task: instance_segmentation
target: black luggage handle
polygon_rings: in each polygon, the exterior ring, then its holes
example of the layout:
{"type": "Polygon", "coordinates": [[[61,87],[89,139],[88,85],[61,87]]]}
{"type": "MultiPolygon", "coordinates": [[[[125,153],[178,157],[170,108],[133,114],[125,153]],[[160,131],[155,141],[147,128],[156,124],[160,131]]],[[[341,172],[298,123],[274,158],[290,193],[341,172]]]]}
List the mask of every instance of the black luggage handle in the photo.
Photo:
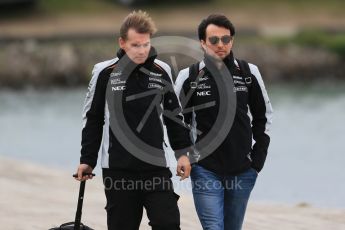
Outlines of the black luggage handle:
{"type": "MultiPolygon", "coordinates": [[[[84,197],[85,187],[86,181],[81,181],[80,184],[78,200],[76,215],[75,217],[74,230],[80,230],[80,225],[81,221],[82,211],[84,197]]],[[[90,175],[95,176],[95,174],[91,173],[83,173],[83,177],[84,176],[90,175]]],[[[77,177],[79,175],[75,174],[74,173],[73,177],[77,177]]]]}
{"type": "MultiPolygon", "coordinates": [[[[89,175],[95,176],[95,174],[93,173],[82,173],[82,176],[91,176],[89,175]]],[[[78,174],[73,174],[73,177],[76,178],[78,177],[78,174]]]]}

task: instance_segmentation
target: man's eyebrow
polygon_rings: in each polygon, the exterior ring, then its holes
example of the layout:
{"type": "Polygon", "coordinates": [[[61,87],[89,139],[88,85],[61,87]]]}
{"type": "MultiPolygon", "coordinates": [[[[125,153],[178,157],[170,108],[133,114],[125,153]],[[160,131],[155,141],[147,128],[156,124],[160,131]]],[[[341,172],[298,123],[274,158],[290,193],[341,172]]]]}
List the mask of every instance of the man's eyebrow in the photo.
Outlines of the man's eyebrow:
{"type": "MultiPolygon", "coordinates": [[[[140,42],[133,42],[130,44],[140,44],[140,42]]],[[[149,44],[151,42],[149,41],[147,42],[141,44],[149,44]]]]}

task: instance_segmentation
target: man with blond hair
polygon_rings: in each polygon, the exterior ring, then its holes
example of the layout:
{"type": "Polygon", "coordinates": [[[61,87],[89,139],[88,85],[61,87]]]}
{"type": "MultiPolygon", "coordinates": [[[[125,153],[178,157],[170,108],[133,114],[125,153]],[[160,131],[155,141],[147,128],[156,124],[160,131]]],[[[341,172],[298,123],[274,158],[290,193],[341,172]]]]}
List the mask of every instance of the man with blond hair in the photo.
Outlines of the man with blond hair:
{"type": "Polygon", "coordinates": [[[144,207],[153,230],[175,230],[180,229],[180,216],[177,204],[178,196],[174,192],[171,179],[171,172],[167,166],[163,148],[163,123],[166,127],[170,144],[175,153],[177,160],[177,174],[183,179],[189,176],[191,167],[186,151],[181,151],[190,145],[187,129],[180,124],[183,120],[180,112],[171,119],[167,114],[180,110],[179,103],[172,86],[171,69],[167,64],[157,59],[157,53],[150,43],[151,36],[156,32],[155,25],[147,13],[140,11],[134,11],[125,18],[120,29],[119,48],[116,58],[95,65],[86,100],[83,115],[84,124],[82,132],[82,145],[80,163],[78,170],[78,180],[92,179],[92,176],[83,176],[83,173],[91,173],[96,165],[99,148],[102,153],[102,168],[106,199],[107,222],[109,230],[135,230],[139,229],[144,207]],[[147,151],[144,147],[149,145],[153,152],[147,151]]]}

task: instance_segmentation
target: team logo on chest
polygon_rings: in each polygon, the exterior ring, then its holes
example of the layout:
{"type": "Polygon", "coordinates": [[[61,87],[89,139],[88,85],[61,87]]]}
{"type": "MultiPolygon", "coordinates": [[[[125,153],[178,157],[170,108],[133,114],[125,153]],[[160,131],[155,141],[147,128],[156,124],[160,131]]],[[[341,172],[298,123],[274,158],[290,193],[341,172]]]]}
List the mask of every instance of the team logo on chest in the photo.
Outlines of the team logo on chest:
{"type": "Polygon", "coordinates": [[[242,92],[240,91],[244,92],[248,92],[248,88],[245,86],[236,86],[238,87],[234,87],[234,92],[242,92]]]}
{"type": "MultiPolygon", "coordinates": [[[[111,90],[114,91],[122,91],[126,89],[125,82],[126,84],[126,81],[121,79],[118,76],[117,78],[111,79],[110,78],[111,90]]],[[[114,74],[113,72],[112,74],[114,74]]]]}
{"type": "Polygon", "coordinates": [[[158,89],[162,90],[163,88],[163,86],[159,84],[155,83],[149,83],[148,86],[149,89],[158,89]]]}
{"type": "Polygon", "coordinates": [[[162,78],[154,77],[149,77],[148,89],[158,89],[162,90],[164,87],[162,86],[163,82],[162,78]]]}
{"type": "Polygon", "coordinates": [[[112,91],[122,91],[126,89],[126,86],[122,85],[124,86],[113,86],[111,87],[112,91]]]}
{"type": "Polygon", "coordinates": [[[207,75],[205,75],[199,78],[199,82],[208,80],[209,79],[207,75]]]}
{"type": "Polygon", "coordinates": [[[207,85],[204,83],[199,85],[198,84],[197,89],[209,89],[212,87],[208,85],[207,85]]]}
{"type": "Polygon", "coordinates": [[[197,96],[211,96],[211,91],[199,91],[201,92],[197,92],[197,96]]]}
{"type": "Polygon", "coordinates": [[[110,77],[118,77],[122,75],[122,71],[120,69],[119,71],[113,72],[110,74],[110,77]]]}

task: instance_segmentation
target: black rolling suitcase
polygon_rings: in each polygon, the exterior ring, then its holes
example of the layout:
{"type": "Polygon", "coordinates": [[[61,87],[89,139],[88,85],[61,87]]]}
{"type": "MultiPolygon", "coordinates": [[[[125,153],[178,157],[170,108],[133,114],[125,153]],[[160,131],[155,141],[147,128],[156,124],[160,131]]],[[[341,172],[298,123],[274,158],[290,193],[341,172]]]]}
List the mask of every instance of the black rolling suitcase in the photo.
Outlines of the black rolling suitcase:
{"type": "MultiPolygon", "coordinates": [[[[95,230],[81,223],[81,219],[83,202],[84,198],[85,186],[86,181],[81,181],[80,184],[79,194],[77,208],[75,219],[75,221],[66,223],[63,224],[58,227],[55,227],[48,230],[95,230]]],[[[76,177],[76,175],[72,175],[75,177],[76,177]]],[[[95,175],[93,174],[92,174],[93,176],[95,175]]],[[[88,174],[83,174],[86,175],[88,174]]]]}

